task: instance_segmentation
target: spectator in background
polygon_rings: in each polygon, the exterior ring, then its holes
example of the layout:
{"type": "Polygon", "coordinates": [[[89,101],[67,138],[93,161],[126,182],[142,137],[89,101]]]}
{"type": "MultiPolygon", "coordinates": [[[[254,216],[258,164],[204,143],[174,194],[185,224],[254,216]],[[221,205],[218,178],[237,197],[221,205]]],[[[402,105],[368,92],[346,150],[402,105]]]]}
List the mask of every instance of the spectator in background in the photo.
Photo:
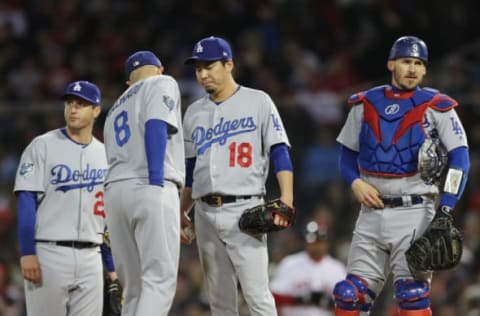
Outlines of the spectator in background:
{"type": "Polygon", "coordinates": [[[320,225],[315,221],[311,221],[306,224],[303,234],[304,242],[304,250],[286,257],[280,262],[271,283],[271,289],[280,315],[285,316],[328,316],[333,315],[334,302],[332,292],[335,284],[346,276],[345,264],[329,255],[329,237],[327,227],[320,225]]]}

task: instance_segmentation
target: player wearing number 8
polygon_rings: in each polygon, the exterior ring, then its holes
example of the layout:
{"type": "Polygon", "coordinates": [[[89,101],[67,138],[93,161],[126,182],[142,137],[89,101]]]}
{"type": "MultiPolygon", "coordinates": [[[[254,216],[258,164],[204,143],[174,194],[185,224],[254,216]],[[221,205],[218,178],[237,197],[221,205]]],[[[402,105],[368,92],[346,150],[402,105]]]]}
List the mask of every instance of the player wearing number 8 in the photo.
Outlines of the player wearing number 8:
{"type": "MultiPolygon", "coordinates": [[[[211,312],[215,316],[237,316],[237,287],[240,282],[251,315],[277,315],[274,300],[269,288],[267,239],[266,235],[249,235],[240,231],[238,221],[244,210],[263,203],[270,159],[273,165],[280,189],[280,199],[291,207],[293,203],[293,172],[288,150],[289,142],[278,112],[271,98],[265,92],[238,85],[232,75],[234,64],[230,45],[223,38],[209,37],[201,40],[194,46],[193,56],[185,62],[194,65],[196,77],[207,93],[187,108],[184,118],[184,130],[187,173],[186,187],[182,193],[181,205],[182,217],[182,242],[189,244],[194,237],[193,226],[186,215],[195,203],[195,231],[200,258],[205,273],[211,312]]],[[[275,223],[281,226],[288,226],[288,222],[275,214],[275,223]]]]}
{"type": "Polygon", "coordinates": [[[163,67],[159,59],[150,51],[138,51],[130,56],[124,64],[128,87],[115,102],[108,112],[104,128],[104,137],[109,169],[105,182],[105,207],[112,210],[107,216],[113,255],[118,265],[119,278],[124,288],[124,305],[122,311],[122,316],[151,315],[167,315],[172,303],[176,285],[180,247],[179,189],[183,187],[185,173],[183,139],[181,121],[180,92],[176,81],[171,77],[163,74],[163,67]]]}
{"type": "Polygon", "coordinates": [[[103,185],[107,167],[104,145],[92,135],[93,123],[100,113],[100,91],[96,85],[87,81],[76,81],[67,85],[63,95],[66,126],[46,133],[35,138],[23,152],[17,173],[14,191],[17,197],[18,225],[22,273],[24,278],[27,314],[35,316],[66,316],[101,315],[103,304],[103,279],[102,256],[111,279],[116,279],[112,258],[108,248],[101,245],[102,257],[99,252],[99,247],[103,241],[102,235],[105,229],[105,214],[103,200],[103,185]]]}

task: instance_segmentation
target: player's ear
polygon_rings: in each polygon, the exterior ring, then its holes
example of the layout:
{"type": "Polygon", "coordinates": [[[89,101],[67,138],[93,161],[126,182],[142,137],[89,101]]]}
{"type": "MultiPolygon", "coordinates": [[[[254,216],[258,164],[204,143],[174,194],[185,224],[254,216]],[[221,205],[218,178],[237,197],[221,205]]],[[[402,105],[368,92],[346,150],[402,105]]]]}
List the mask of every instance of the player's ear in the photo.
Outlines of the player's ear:
{"type": "Polygon", "coordinates": [[[392,72],[394,69],[394,61],[392,60],[388,60],[387,63],[387,69],[392,72]]]}
{"type": "Polygon", "coordinates": [[[99,116],[101,112],[101,107],[99,104],[98,106],[94,106],[94,117],[96,120],[99,116]]]}
{"type": "Polygon", "coordinates": [[[225,66],[227,69],[228,70],[232,71],[234,67],[234,63],[233,60],[229,59],[230,60],[225,61],[225,66]]]}

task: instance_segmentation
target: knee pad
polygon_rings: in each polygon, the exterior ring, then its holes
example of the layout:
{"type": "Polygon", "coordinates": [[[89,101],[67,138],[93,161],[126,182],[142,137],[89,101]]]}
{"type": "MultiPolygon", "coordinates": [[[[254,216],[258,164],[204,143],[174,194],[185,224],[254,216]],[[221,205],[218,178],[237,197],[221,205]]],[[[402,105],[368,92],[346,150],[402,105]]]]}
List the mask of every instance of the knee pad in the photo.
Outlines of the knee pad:
{"type": "Polygon", "coordinates": [[[346,279],[339,282],[335,285],[333,293],[335,298],[335,302],[337,307],[344,310],[355,311],[353,310],[365,311],[369,311],[376,296],[374,292],[368,288],[368,283],[364,280],[352,274],[348,274],[346,279]]]}
{"type": "Polygon", "coordinates": [[[394,282],[395,292],[395,297],[399,305],[400,309],[407,310],[421,310],[426,309],[430,307],[430,291],[428,283],[423,281],[408,279],[400,279],[394,282]]]}

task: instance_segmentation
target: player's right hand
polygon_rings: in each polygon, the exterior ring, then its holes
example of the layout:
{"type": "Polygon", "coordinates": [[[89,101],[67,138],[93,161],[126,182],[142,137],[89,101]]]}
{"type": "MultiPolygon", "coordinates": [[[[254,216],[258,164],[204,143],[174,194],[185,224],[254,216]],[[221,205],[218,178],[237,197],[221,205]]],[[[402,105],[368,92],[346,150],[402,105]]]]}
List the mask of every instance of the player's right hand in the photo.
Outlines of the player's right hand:
{"type": "Polygon", "coordinates": [[[370,184],[359,178],[352,182],[352,190],[357,200],[362,204],[370,208],[383,209],[384,207],[383,201],[381,200],[381,196],[379,191],[375,187],[370,184]]]}
{"type": "Polygon", "coordinates": [[[20,262],[22,274],[25,280],[29,281],[35,284],[40,284],[41,280],[41,273],[40,264],[37,256],[35,255],[27,255],[21,257],[20,262]]]}
{"type": "Polygon", "coordinates": [[[183,244],[190,245],[195,238],[195,235],[194,226],[190,219],[190,217],[184,212],[182,212],[181,219],[181,226],[180,233],[181,241],[183,244]]]}

